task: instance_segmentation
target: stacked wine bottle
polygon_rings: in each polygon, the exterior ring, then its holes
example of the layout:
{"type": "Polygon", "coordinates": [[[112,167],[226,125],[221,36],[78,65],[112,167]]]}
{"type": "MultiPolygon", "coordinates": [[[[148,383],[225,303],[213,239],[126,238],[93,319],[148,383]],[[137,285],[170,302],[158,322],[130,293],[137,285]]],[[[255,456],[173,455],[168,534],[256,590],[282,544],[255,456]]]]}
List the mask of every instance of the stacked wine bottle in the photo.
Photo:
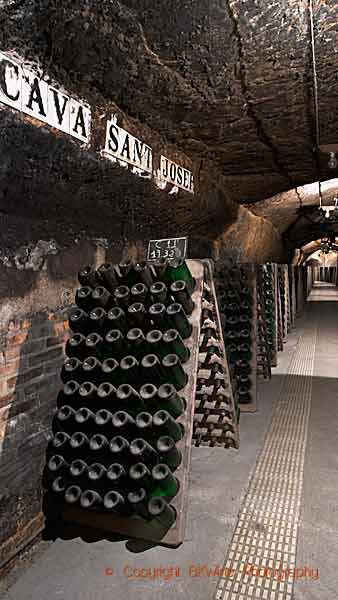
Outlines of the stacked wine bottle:
{"type": "Polygon", "coordinates": [[[66,344],[67,358],[62,369],[63,388],[58,397],[58,407],[53,423],[54,434],[48,450],[47,479],[50,490],[67,504],[128,517],[135,514],[146,520],[156,519],[169,528],[176,520],[175,510],[169,502],[178,494],[180,483],[175,473],[183,458],[177,444],[184,436],[184,427],[177,420],[186,411],[186,403],[180,392],[186,386],[188,377],[184,367],[190,356],[186,343],[193,330],[188,317],[195,307],[192,298],[195,282],[185,261],[176,260],[169,263],[161,261],[151,266],[146,263],[105,264],[96,270],[86,267],[79,272],[80,287],[76,293],[76,306],[70,310],[69,324],[73,334],[66,344]]]}
{"type": "Polygon", "coordinates": [[[245,405],[255,404],[256,398],[256,329],[257,325],[256,304],[256,277],[254,268],[249,265],[235,265],[222,269],[218,274],[218,291],[220,299],[220,308],[222,317],[224,342],[233,380],[233,393],[240,404],[245,405]]]}
{"type": "Polygon", "coordinates": [[[257,345],[257,376],[268,380],[271,376],[271,353],[268,335],[268,325],[266,311],[266,304],[267,300],[265,286],[265,273],[264,266],[262,265],[257,267],[257,345]]]}
{"type": "Polygon", "coordinates": [[[263,266],[263,281],[265,301],[265,313],[267,328],[266,327],[267,341],[270,352],[271,366],[277,366],[277,332],[276,313],[275,283],[274,264],[268,263],[263,266]]]}
{"type": "Polygon", "coordinates": [[[197,383],[194,422],[194,432],[193,436],[196,446],[203,445],[214,446],[239,447],[237,425],[239,418],[239,406],[235,404],[232,392],[231,382],[221,333],[219,315],[215,305],[217,301],[212,280],[212,268],[208,261],[204,261],[205,268],[202,303],[200,345],[199,352],[199,368],[197,376],[197,383]]]}

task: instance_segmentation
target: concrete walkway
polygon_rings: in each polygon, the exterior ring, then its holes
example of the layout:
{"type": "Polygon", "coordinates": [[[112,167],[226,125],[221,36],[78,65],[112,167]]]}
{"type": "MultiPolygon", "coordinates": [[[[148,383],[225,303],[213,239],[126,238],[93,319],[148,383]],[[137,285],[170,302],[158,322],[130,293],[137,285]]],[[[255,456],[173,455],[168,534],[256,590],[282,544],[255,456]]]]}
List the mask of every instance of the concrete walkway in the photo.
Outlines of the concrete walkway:
{"type": "MultiPolygon", "coordinates": [[[[338,585],[337,561],[338,541],[337,535],[338,523],[338,444],[338,306],[333,302],[315,302],[308,304],[304,317],[298,321],[296,330],[289,338],[271,382],[259,384],[258,413],[241,415],[241,446],[239,451],[218,449],[193,448],[188,523],[185,543],[175,551],[158,547],[137,553],[137,547],[123,542],[94,541],[90,543],[77,538],[53,542],[42,542],[26,555],[2,586],[4,600],[110,600],[114,598],[149,600],[173,600],[181,596],[188,600],[205,600],[217,597],[226,600],[252,600],[256,598],[279,600],[283,598],[336,600],[338,585]],[[243,582],[245,593],[231,580],[231,593],[227,589],[228,581],[221,582],[216,572],[197,571],[196,566],[205,565],[211,568],[236,559],[241,564],[248,562],[245,553],[250,527],[244,532],[238,557],[228,558],[249,499],[254,497],[253,510],[268,499],[273,504],[289,505],[287,498],[291,496],[291,506],[296,493],[301,493],[297,523],[295,542],[296,548],[295,566],[312,568],[310,575],[283,586],[271,580],[266,584],[267,577],[251,574],[249,581],[243,582]],[[285,458],[281,453],[289,446],[292,468],[285,470],[276,478],[272,472],[261,480],[262,466],[273,460],[277,470],[285,458]],[[168,582],[163,574],[151,580],[155,567],[167,569],[171,566],[176,570],[168,582]],[[288,439],[279,434],[286,418],[295,425],[288,439]],[[293,461],[292,444],[296,444],[298,461],[293,461]],[[266,485],[271,480],[275,481],[268,493],[266,485]],[[278,481],[286,481],[287,487],[280,486],[278,481]],[[289,412],[299,408],[299,415],[289,412]]],[[[267,534],[263,529],[260,533],[256,520],[257,544],[266,542],[267,534]]],[[[282,551],[287,539],[281,539],[280,522],[276,534],[282,551]]],[[[328,293],[326,288],[315,292],[328,293]]],[[[274,541],[268,546],[271,553],[274,541]]],[[[264,513],[259,520],[264,522],[264,513]]]]}

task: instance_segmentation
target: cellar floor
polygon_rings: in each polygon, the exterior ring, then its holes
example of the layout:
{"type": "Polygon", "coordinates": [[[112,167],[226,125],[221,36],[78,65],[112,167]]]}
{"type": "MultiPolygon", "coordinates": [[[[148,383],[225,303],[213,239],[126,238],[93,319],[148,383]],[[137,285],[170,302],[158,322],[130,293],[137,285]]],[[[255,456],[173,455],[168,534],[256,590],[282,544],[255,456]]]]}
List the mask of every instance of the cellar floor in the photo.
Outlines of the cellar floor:
{"type": "Polygon", "coordinates": [[[338,549],[338,509],[337,505],[338,473],[337,435],[338,421],[338,320],[336,316],[338,291],[331,286],[316,286],[313,301],[307,304],[306,311],[289,337],[271,381],[259,384],[258,413],[242,414],[240,423],[241,441],[240,451],[208,448],[193,448],[188,519],[185,544],[174,550],[157,547],[141,551],[136,543],[98,541],[87,543],[78,538],[39,543],[25,555],[0,586],[4,600],[89,600],[119,598],[149,600],[172,600],[182,595],[188,600],[212,599],[241,600],[260,598],[267,600],[309,600],[322,598],[336,600],[338,583],[336,556],[338,549]],[[227,569],[220,579],[215,567],[224,565],[227,569]],[[287,570],[295,567],[299,569],[296,574],[287,570]]]}

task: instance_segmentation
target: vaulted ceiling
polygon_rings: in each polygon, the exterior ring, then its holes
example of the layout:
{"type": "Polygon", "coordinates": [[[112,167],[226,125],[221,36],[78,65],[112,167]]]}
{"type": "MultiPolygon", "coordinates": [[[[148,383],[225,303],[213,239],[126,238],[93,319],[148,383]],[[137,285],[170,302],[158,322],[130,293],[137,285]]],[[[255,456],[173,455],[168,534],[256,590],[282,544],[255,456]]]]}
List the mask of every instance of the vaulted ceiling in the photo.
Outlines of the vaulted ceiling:
{"type": "MultiPolygon", "coordinates": [[[[39,59],[46,71],[64,84],[67,90],[85,98],[93,104],[114,103],[129,117],[149,128],[190,158],[199,170],[213,167],[212,178],[220,177],[227,196],[230,200],[247,205],[255,212],[272,220],[293,246],[304,242],[307,217],[311,206],[318,204],[318,193],[306,191],[306,184],[335,177],[336,173],[328,169],[327,156],[316,151],[316,133],[309,0],[156,0],[102,0],[95,2],[79,0],[4,0],[0,4],[0,49],[7,50],[17,47],[26,59],[39,59]],[[291,230],[298,221],[299,235],[291,230]]],[[[320,144],[335,143],[338,139],[337,125],[338,109],[338,10],[336,0],[314,0],[313,7],[318,86],[320,144]]]]}

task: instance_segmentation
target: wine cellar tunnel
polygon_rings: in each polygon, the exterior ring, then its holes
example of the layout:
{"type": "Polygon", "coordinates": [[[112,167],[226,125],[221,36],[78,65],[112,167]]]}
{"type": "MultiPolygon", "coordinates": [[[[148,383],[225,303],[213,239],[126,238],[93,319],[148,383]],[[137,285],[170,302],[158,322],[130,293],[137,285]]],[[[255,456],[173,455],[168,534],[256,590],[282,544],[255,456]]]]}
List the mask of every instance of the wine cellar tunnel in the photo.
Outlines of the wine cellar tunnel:
{"type": "MultiPolygon", "coordinates": [[[[155,2],[148,0],[3,0],[0,5],[0,596],[6,600],[132,597],[173,600],[183,593],[187,598],[221,600],[336,600],[337,510],[338,467],[336,456],[338,377],[338,176],[336,131],[338,80],[338,10],[336,0],[198,0],[155,2]],[[132,433],[124,436],[131,449],[134,436],[146,438],[146,450],[169,470],[154,434],[156,418],[142,393],[145,356],[158,356],[162,375],[154,379],[158,402],[164,384],[165,333],[178,330],[176,375],[188,378],[168,409],[178,465],[169,469],[175,496],[160,494],[169,528],[158,540],[148,504],[130,515],[132,500],[114,484],[112,491],[125,508],[113,511],[101,488],[90,489],[83,478],[80,499],[72,505],[61,480],[52,476],[55,454],[70,469],[74,457],[90,465],[86,456],[49,450],[62,440],[69,450],[75,432],[60,425],[68,409],[73,418],[97,420],[97,409],[64,400],[69,379],[98,399],[107,382],[103,363],[117,359],[120,374],[110,391],[121,402],[121,386],[128,385],[149,419],[147,432],[140,434],[139,413],[126,409],[132,433]],[[158,339],[138,324],[147,354],[134,354],[136,317],[129,317],[129,307],[144,294],[141,304],[158,339]],[[162,329],[149,310],[156,304],[156,283],[166,299],[160,302],[166,312],[179,303],[186,314],[180,321],[167,315],[162,329]],[[77,355],[70,342],[78,334],[87,340],[94,332],[95,352],[77,355]],[[115,356],[107,324],[124,335],[125,349],[115,356]],[[138,374],[122,377],[122,363],[127,354],[138,374]],[[122,309],[128,325],[111,326],[122,309]],[[96,304],[81,296],[88,286],[96,304]],[[94,509],[85,510],[89,488],[94,509]],[[129,303],[118,295],[127,286],[129,303]],[[93,373],[85,379],[85,362],[93,373]],[[173,284],[183,281],[185,293],[173,284]]],[[[95,432],[86,424],[76,432],[89,447],[95,432]]],[[[102,453],[97,461],[106,482],[109,464],[102,453]]],[[[101,404],[116,428],[115,410],[101,404]]],[[[144,460],[153,482],[155,466],[144,460]]],[[[148,502],[159,497],[146,488],[148,502]]],[[[121,468],[131,480],[128,461],[121,468]]],[[[112,439],[104,429],[103,441],[112,439]]]]}

